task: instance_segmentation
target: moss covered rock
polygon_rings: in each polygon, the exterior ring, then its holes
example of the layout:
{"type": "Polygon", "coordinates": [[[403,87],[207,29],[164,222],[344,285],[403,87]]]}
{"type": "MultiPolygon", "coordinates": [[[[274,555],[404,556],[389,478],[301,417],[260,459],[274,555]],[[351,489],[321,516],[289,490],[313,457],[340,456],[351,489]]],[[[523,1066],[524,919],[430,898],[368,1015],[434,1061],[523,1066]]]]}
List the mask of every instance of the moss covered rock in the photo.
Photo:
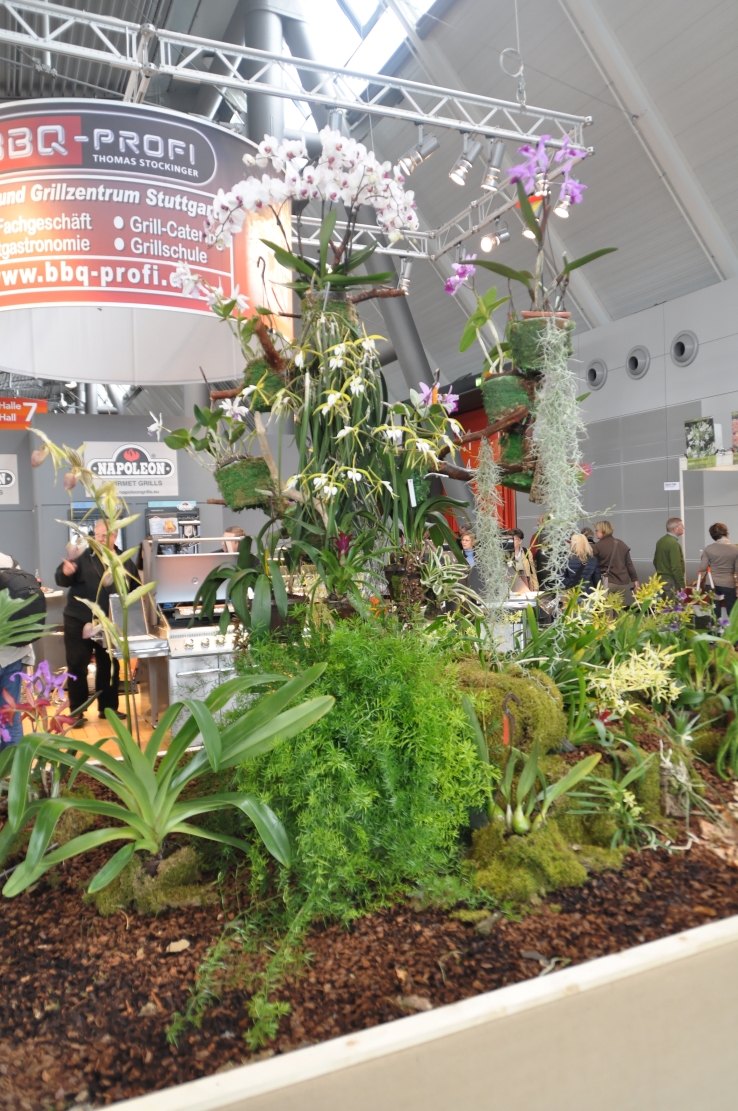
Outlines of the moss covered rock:
{"type": "Polygon", "coordinates": [[[266,461],[260,457],[247,457],[229,463],[215,472],[216,481],[227,505],[234,510],[249,508],[269,508],[270,493],[273,489],[273,481],[266,461]]]}
{"type": "Polygon", "coordinates": [[[501,823],[495,822],[474,834],[472,854],[478,868],[475,879],[477,884],[498,900],[519,903],[529,902],[534,895],[544,895],[550,891],[569,886],[580,886],[587,880],[587,871],[555,822],[552,818],[537,831],[526,836],[505,835],[501,823]]]}
{"type": "Polygon", "coordinates": [[[453,664],[459,689],[470,697],[486,735],[491,757],[498,764],[507,752],[503,744],[503,718],[502,707],[505,696],[510,692],[520,701],[509,700],[508,709],[515,721],[513,744],[523,751],[529,751],[537,735],[539,740],[539,751],[544,754],[558,748],[566,735],[567,720],[563,710],[562,696],[552,679],[543,672],[533,669],[528,672],[519,667],[513,666],[501,672],[490,671],[482,666],[477,659],[466,659],[453,664]]]}
{"type": "MultiPolygon", "coordinates": [[[[541,336],[547,325],[547,318],[542,317],[525,320],[511,320],[508,325],[507,336],[510,346],[510,354],[516,368],[526,373],[543,372],[543,360],[540,347],[541,336]]],[[[574,353],[571,338],[575,325],[573,321],[559,318],[558,324],[567,331],[567,359],[574,353]]]]}
{"type": "Polygon", "coordinates": [[[140,854],[136,854],[131,861],[113,881],[99,892],[85,895],[85,901],[94,903],[101,915],[107,916],[131,907],[141,914],[156,914],[167,908],[209,905],[216,901],[216,896],[210,887],[201,885],[198,866],[198,859],[193,846],[185,846],[160,862],[154,874],[150,874],[140,854]]]}

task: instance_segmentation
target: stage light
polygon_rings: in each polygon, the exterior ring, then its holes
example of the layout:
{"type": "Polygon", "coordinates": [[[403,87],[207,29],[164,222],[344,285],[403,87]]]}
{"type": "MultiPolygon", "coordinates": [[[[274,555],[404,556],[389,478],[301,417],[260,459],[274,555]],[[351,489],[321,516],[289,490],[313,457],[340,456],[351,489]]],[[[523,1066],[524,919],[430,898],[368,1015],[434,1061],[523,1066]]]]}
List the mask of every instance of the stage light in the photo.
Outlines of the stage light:
{"type": "Polygon", "coordinates": [[[561,218],[568,218],[569,216],[570,197],[566,194],[562,194],[554,210],[554,214],[561,218]]]}
{"type": "Polygon", "coordinates": [[[503,242],[510,240],[510,231],[506,228],[496,228],[495,233],[488,233],[483,236],[480,241],[480,246],[481,250],[488,253],[492,251],[503,242]]]}
{"type": "Polygon", "coordinates": [[[414,170],[431,156],[440,146],[439,140],[432,134],[424,137],[421,132],[417,143],[406,152],[397,162],[404,176],[409,176],[414,170]]]}
{"type": "Polygon", "coordinates": [[[410,290],[411,273],[413,264],[413,260],[406,256],[402,256],[401,263],[400,275],[398,283],[398,289],[402,291],[407,295],[410,290]]]}
{"type": "Polygon", "coordinates": [[[483,179],[481,184],[481,188],[486,191],[491,193],[496,192],[498,188],[502,165],[505,153],[505,143],[499,140],[494,143],[490,139],[488,165],[483,179]]]}
{"type": "Polygon", "coordinates": [[[73,389],[77,387],[78,383],[75,381],[69,381],[65,383],[64,382],[65,388],[73,389]]]}
{"type": "Polygon", "coordinates": [[[470,144],[468,140],[468,136],[464,136],[464,146],[461,154],[449,172],[449,178],[456,184],[462,186],[466,184],[466,179],[473,164],[481,152],[481,144],[476,141],[470,144]]]}

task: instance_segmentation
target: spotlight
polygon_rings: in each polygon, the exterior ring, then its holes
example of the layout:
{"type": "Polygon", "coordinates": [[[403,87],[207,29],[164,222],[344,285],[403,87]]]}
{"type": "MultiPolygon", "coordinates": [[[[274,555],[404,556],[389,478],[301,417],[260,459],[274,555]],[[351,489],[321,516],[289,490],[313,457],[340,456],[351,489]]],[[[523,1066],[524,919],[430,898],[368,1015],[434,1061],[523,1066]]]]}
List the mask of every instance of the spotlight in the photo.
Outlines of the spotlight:
{"type": "Polygon", "coordinates": [[[502,228],[496,227],[495,233],[488,233],[483,236],[480,241],[480,247],[482,251],[489,253],[502,243],[510,240],[510,234],[507,227],[502,228]]]}
{"type": "Polygon", "coordinates": [[[554,214],[561,218],[568,218],[569,216],[570,197],[566,194],[562,193],[556,206],[554,209],[554,214]]]}
{"type": "Polygon", "coordinates": [[[436,136],[431,134],[423,138],[422,131],[416,144],[412,147],[397,161],[403,175],[408,176],[421,164],[425,161],[439,148],[440,144],[436,136]]]}
{"type": "Polygon", "coordinates": [[[526,225],[523,229],[522,234],[523,236],[532,240],[536,239],[535,233],[529,228],[526,225]]]}
{"type": "Polygon", "coordinates": [[[449,173],[449,178],[458,185],[462,186],[466,184],[466,179],[473,164],[481,152],[481,144],[476,141],[470,144],[468,140],[468,136],[464,136],[464,143],[462,153],[456,161],[449,173]]]}
{"type": "Polygon", "coordinates": [[[489,148],[489,159],[487,168],[481,184],[481,188],[486,191],[492,193],[497,192],[505,150],[505,143],[499,140],[494,145],[490,139],[489,148]]]}
{"type": "Polygon", "coordinates": [[[411,273],[413,264],[413,260],[406,256],[402,256],[401,263],[400,275],[398,283],[398,289],[408,295],[410,290],[411,273]]]}
{"type": "Polygon", "coordinates": [[[72,389],[76,388],[78,383],[75,381],[69,381],[65,383],[64,382],[65,387],[71,389],[72,389]]]}

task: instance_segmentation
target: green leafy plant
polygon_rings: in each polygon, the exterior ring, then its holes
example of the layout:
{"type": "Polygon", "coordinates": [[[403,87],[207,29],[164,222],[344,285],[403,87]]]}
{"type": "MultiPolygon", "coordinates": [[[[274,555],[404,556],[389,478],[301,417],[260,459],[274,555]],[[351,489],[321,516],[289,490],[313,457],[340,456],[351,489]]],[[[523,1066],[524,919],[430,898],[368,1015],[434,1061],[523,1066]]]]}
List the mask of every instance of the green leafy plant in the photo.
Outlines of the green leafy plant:
{"type": "Polygon", "coordinates": [[[13,643],[27,643],[44,635],[50,629],[43,623],[39,622],[36,615],[21,617],[16,616],[29,604],[26,599],[12,599],[9,590],[0,590],[0,648],[13,643]]]}
{"type": "Polygon", "coordinates": [[[536,830],[545,822],[550,808],[556,800],[569,792],[592,772],[601,759],[601,754],[594,754],[577,763],[557,782],[549,785],[539,763],[538,739],[527,757],[517,749],[511,749],[500,786],[500,792],[505,805],[504,812],[500,806],[495,810],[494,817],[504,821],[507,828],[516,834],[524,835],[536,830]],[[519,759],[523,761],[516,784],[515,777],[519,759]]]}
{"type": "Polygon", "coordinates": [[[475,617],[483,617],[485,613],[483,601],[476,592],[466,582],[470,569],[466,562],[462,563],[442,551],[430,550],[421,565],[420,572],[422,585],[427,595],[432,596],[437,606],[445,606],[455,609],[460,609],[475,617]]]}
{"type": "Polygon", "coordinates": [[[230,606],[246,629],[256,636],[269,633],[273,603],[284,619],[288,613],[288,595],[277,552],[277,547],[281,539],[280,531],[269,521],[254,539],[247,535],[240,540],[236,565],[225,564],[215,568],[203,579],[193,604],[195,609],[200,608],[200,617],[213,620],[215,607],[219,604],[218,591],[224,586],[224,608],[219,620],[221,631],[225,631],[231,619],[230,606]]]}
{"type": "Polygon", "coordinates": [[[105,713],[121,753],[121,761],[104,751],[102,740],[95,745],[65,737],[63,751],[47,737],[30,735],[19,744],[11,775],[8,799],[8,821],[0,836],[0,860],[7,851],[13,836],[33,819],[34,823],[25,859],[7,881],[2,893],[7,897],[18,895],[59,862],[111,842],[126,841],[94,876],[88,889],[92,893],[102,890],[120,873],[136,852],[146,852],[160,859],[166,838],[176,833],[213,840],[249,851],[249,842],[191,824],[190,818],[234,807],[250,818],[267,850],[286,866],[292,860],[286,831],[272,810],[252,794],[239,791],[181,800],[183,789],[206,770],[221,772],[267,751],[315,723],[331,709],[334,699],[325,694],[287,710],[288,704],[319,678],[325,668],[317,665],[286,683],[283,676],[258,674],[230,680],[212,692],[204,702],[192,699],[169,706],[142,752],[128,730],[110,710],[105,713]],[[72,778],[81,771],[113,792],[120,802],[64,797],[27,804],[27,779],[33,760],[47,756],[50,749],[58,761],[72,768],[72,778]],[[90,831],[47,854],[58,820],[68,808],[118,821],[116,826],[90,831]],[[236,695],[273,682],[282,683],[280,689],[264,697],[221,731],[212,716],[236,695]],[[184,708],[190,713],[156,768],[158,749],[184,708]],[[182,758],[199,733],[204,746],[183,765],[182,758]]]}
{"type": "Polygon", "coordinates": [[[619,766],[617,764],[615,778],[593,777],[586,783],[584,790],[572,794],[578,804],[568,812],[574,815],[587,816],[607,815],[613,819],[616,825],[609,848],[614,849],[622,845],[638,847],[657,848],[660,843],[655,826],[643,820],[644,811],[631,787],[646,775],[648,766],[655,757],[653,753],[644,759],[640,757],[631,769],[618,775],[619,766]]]}

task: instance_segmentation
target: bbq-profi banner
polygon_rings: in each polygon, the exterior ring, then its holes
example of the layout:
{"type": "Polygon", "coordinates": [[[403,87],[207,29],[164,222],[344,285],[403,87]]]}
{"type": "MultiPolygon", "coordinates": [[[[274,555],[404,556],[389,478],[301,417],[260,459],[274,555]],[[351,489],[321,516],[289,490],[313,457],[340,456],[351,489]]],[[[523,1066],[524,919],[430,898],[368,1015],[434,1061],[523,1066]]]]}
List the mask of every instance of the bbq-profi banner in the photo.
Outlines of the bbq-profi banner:
{"type": "MultiPolygon", "coordinates": [[[[260,237],[275,239],[274,229],[257,220],[224,251],[206,245],[202,223],[219,188],[228,189],[249,173],[241,160],[247,145],[236,134],[182,114],[146,106],[84,100],[62,99],[11,103],[0,107],[0,309],[66,303],[146,306],[208,313],[204,300],[171,287],[171,275],[182,260],[214,286],[229,293],[238,285],[252,307],[264,303],[262,278],[257,269],[260,255],[273,272],[271,253],[259,243],[260,237]]],[[[283,272],[273,274],[277,281],[290,279],[283,272]]]]}

